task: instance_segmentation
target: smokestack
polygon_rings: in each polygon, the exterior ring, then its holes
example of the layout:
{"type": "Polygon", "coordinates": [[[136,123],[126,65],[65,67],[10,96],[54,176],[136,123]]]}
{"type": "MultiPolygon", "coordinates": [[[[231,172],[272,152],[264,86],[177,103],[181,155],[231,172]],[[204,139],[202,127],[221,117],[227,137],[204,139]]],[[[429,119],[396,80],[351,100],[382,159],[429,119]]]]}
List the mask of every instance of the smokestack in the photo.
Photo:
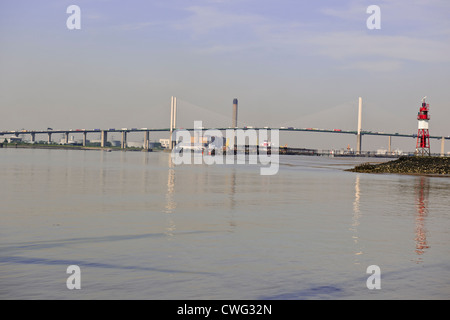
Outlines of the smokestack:
{"type": "Polygon", "coordinates": [[[173,120],[174,104],[174,98],[172,95],[171,100],[171,107],[170,124],[170,134],[172,134],[173,126],[173,120]]]}
{"type": "Polygon", "coordinates": [[[233,110],[232,127],[234,128],[238,126],[238,101],[236,97],[233,101],[233,110]]]}
{"type": "Polygon", "coordinates": [[[362,99],[363,98],[359,97],[359,105],[358,116],[358,120],[357,139],[357,154],[361,154],[361,148],[362,142],[361,131],[362,113],[362,99]]]}

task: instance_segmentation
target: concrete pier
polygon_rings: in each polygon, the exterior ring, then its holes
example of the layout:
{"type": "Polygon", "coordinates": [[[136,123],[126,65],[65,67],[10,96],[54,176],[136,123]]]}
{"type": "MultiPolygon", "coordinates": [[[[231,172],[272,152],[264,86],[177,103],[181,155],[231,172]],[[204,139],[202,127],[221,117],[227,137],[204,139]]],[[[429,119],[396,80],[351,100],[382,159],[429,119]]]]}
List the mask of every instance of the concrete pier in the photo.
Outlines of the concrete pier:
{"type": "Polygon", "coordinates": [[[101,147],[106,147],[107,141],[107,131],[103,130],[101,132],[101,147]]]}
{"type": "Polygon", "coordinates": [[[149,131],[147,131],[145,132],[144,143],[144,147],[143,145],[144,150],[148,151],[149,149],[150,140],[149,139],[150,136],[149,131]]]}
{"type": "Polygon", "coordinates": [[[443,136],[441,140],[441,156],[445,156],[445,137],[443,136]]]}
{"type": "Polygon", "coordinates": [[[121,144],[121,148],[124,149],[127,147],[127,133],[126,131],[122,131],[122,137],[121,144]]]}
{"type": "Polygon", "coordinates": [[[51,144],[52,140],[51,135],[52,137],[52,133],[49,132],[48,135],[48,144],[51,144]]]}
{"type": "Polygon", "coordinates": [[[34,143],[35,143],[35,133],[31,133],[31,142],[34,143]]]}
{"type": "Polygon", "coordinates": [[[389,136],[388,145],[388,152],[389,154],[393,151],[391,149],[392,141],[392,136],[389,136]]]}
{"type": "Polygon", "coordinates": [[[83,132],[83,146],[85,147],[87,144],[87,132],[83,132]]]}

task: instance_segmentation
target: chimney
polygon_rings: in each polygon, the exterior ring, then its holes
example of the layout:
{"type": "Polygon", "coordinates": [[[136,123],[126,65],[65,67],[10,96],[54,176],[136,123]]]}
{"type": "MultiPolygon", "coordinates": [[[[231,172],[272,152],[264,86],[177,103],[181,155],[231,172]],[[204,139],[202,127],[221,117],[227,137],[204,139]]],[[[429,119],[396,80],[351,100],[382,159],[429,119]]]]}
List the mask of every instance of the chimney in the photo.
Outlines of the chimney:
{"type": "Polygon", "coordinates": [[[236,97],[233,101],[233,110],[232,127],[234,128],[238,126],[238,101],[236,97]]]}

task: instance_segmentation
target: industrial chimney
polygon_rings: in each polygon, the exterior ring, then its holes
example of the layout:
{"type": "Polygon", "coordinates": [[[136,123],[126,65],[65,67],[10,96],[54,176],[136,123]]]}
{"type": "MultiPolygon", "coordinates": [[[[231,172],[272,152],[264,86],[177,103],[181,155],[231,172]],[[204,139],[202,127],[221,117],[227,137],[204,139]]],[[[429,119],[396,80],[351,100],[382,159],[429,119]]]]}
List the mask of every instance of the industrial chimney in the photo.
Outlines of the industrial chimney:
{"type": "Polygon", "coordinates": [[[232,123],[232,127],[235,128],[238,126],[238,100],[236,97],[233,101],[233,114],[232,123]]]}

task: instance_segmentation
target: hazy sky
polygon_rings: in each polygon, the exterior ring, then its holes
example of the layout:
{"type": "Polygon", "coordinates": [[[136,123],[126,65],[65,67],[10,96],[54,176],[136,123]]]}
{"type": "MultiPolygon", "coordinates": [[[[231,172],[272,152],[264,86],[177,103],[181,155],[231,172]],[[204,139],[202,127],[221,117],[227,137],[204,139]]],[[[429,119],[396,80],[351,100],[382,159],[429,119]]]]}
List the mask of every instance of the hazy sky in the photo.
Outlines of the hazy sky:
{"type": "MultiPolygon", "coordinates": [[[[450,2],[446,0],[335,1],[263,0],[166,0],[162,1],[76,0],[69,1],[1,0],[0,8],[0,130],[60,128],[110,128],[137,127],[160,128],[169,126],[170,96],[177,96],[179,113],[178,123],[180,127],[193,127],[193,120],[203,120],[205,126],[231,126],[232,98],[239,98],[239,119],[241,124],[257,126],[281,126],[356,129],[358,96],[363,98],[363,130],[409,133],[417,133],[416,117],[422,97],[426,95],[431,109],[430,134],[450,136],[450,2]],[[73,3],[81,8],[81,30],[69,30],[65,23],[70,16],[65,9],[73,3]],[[379,5],[381,12],[381,30],[368,30],[366,20],[372,15],[365,12],[369,5],[379,5]]],[[[283,138],[292,145],[318,148],[356,146],[356,136],[341,136],[302,134],[283,138]]],[[[387,138],[365,138],[366,148],[387,147],[387,138]]],[[[411,138],[393,143],[405,149],[414,149],[415,143],[411,138]]]]}

